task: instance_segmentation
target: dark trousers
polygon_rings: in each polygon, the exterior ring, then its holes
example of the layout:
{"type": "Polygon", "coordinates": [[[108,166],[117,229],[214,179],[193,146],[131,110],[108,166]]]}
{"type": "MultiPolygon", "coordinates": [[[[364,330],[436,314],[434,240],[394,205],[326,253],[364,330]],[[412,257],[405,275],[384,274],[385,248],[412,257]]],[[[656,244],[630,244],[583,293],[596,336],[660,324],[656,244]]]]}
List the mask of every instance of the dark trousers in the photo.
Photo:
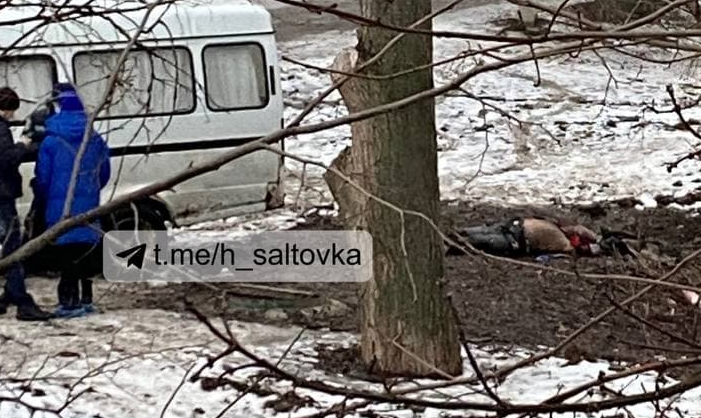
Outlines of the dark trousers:
{"type": "Polygon", "coordinates": [[[59,304],[67,308],[74,308],[84,304],[93,304],[92,278],[101,272],[100,258],[102,253],[101,244],[77,243],[56,245],[49,248],[48,252],[52,264],[60,270],[60,278],[57,289],[59,304]]]}
{"type": "MultiPolygon", "coordinates": [[[[20,224],[14,199],[10,200],[2,199],[0,202],[0,243],[2,246],[1,254],[3,258],[11,254],[21,246],[21,235],[20,224]]],[[[1,272],[5,278],[5,283],[4,287],[6,302],[12,304],[19,306],[26,306],[35,304],[33,298],[28,294],[25,283],[25,271],[21,262],[14,262],[5,271],[1,272]]]]}
{"type": "MultiPolygon", "coordinates": [[[[34,198],[24,222],[24,234],[21,242],[25,243],[46,231],[46,224],[44,219],[45,209],[45,205],[42,199],[38,198],[39,193],[34,190],[34,198]]],[[[45,256],[45,251],[42,250],[26,258],[24,264],[25,271],[27,275],[43,275],[48,276],[56,271],[55,267],[51,264],[51,258],[45,256]]],[[[35,179],[31,179],[30,183],[34,189],[34,185],[35,179]]]]}
{"type": "MultiPolygon", "coordinates": [[[[488,224],[465,228],[457,231],[459,235],[477,249],[487,253],[505,256],[513,256],[526,255],[527,249],[521,219],[515,218],[501,223],[488,224]]],[[[450,247],[447,254],[460,254],[459,249],[450,247]]],[[[450,234],[452,239],[460,243],[460,238],[454,234],[450,234]]]]}
{"type": "Polygon", "coordinates": [[[30,182],[33,191],[34,197],[32,201],[24,223],[25,229],[25,233],[23,239],[23,243],[34,238],[42,233],[46,231],[46,223],[44,217],[46,209],[46,206],[44,201],[38,197],[40,192],[37,191],[35,186],[36,178],[32,178],[30,182]]]}

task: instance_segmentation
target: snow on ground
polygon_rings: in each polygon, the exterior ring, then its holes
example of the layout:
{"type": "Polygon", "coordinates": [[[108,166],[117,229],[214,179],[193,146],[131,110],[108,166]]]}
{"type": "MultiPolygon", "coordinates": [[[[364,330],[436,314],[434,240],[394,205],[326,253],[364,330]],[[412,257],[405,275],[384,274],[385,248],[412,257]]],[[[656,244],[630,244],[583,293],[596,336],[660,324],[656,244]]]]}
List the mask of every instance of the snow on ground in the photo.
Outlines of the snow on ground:
{"type": "MultiPolygon", "coordinates": [[[[672,127],[679,122],[673,113],[655,113],[650,108],[669,110],[671,103],[665,90],[666,84],[673,83],[679,100],[697,97],[701,90],[694,82],[695,70],[683,62],[672,67],[646,63],[620,54],[601,52],[607,63],[593,53],[582,52],[577,58],[566,56],[539,60],[537,71],[542,83],[536,87],[536,69],[532,62],[477,76],[462,87],[471,94],[518,118],[521,126],[475,100],[465,97],[438,97],[436,104],[441,195],[443,199],[518,204],[582,203],[633,196],[654,205],[653,196],[660,194],[682,195],[701,186],[701,173],[695,162],[684,162],[670,174],[664,165],[693,150],[700,142],[688,133],[672,127]]],[[[316,205],[330,205],[333,200],[322,178],[323,168],[308,165],[304,171],[301,163],[286,158],[285,171],[286,208],[267,214],[232,218],[220,225],[227,230],[242,223],[250,227],[250,218],[269,225],[292,224],[304,210],[316,205]]],[[[329,67],[340,50],[355,47],[356,37],[354,31],[330,31],[301,37],[280,45],[280,54],[318,67],[329,67]]],[[[286,106],[285,119],[290,123],[310,101],[330,86],[330,77],[323,72],[283,61],[281,65],[286,106]]],[[[350,141],[350,126],[340,126],[325,131],[288,138],[284,148],[293,154],[329,164],[350,141]]],[[[506,3],[457,10],[438,16],[434,29],[478,32],[497,31],[489,22],[509,15],[514,8],[506,3]]],[[[303,122],[317,123],[348,115],[339,93],[334,91],[303,122]]],[[[434,42],[435,60],[453,57],[476,46],[462,40],[436,38],[434,42]]],[[[444,84],[475,64],[468,58],[435,68],[435,84],[444,84]]],[[[701,120],[701,109],[690,109],[684,113],[688,119],[701,120]]],[[[523,47],[501,51],[503,55],[524,53],[523,47]]]]}
{"type": "MultiPolygon", "coordinates": [[[[526,124],[526,129],[516,128],[495,111],[486,112],[486,123],[492,126],[485,141],[485,132],[476,129],[485,125],[480,102],[463,97],[440,97],[437,102],[437,126],[439,134],[439,170],[442,198],[448,199],[475,200],[522,204],[547,204],[558,198],[565,202],[601,200],[633,195],[683,193],[694,189],[701,176],[695,164],[684,164],[672,174],[667,173],[664,164],[690,151],[698,142],[689,134],[665,126],[678,122],[673,114],[658,115],[644,109],[654,101],[657,107],[670,107],[664,84],[676,83],[678,97],[699,95],[685,64],[670,68],[660,65],[647,64],[619,54],[602,53],[615,78],[606,95],[609,73],[598,56],[583,52],[577,59],[566,56],[538,61],[542,83],[534,88],[536,70],[532,62],[477,76],[462,87],[475,96],[496,99],[489,102],[512,114],[526,124]],[[671,186],[678,180],[682,181],[682,187],[671,186]],[[487,151],[480,167],[480,160],[486,147],[487,151]],[[606,107],[598,104],[605,99],[606,107]]],[[[310,36],[281,46],[281,54],[318,66],[329,67],[338,51],[356,44],[353,31],[310,36]]],[[[297,115],[300,108],[329,85],[329,77],[321,72],[283,62],[283,86],[288,99],[287,121],[297,115]]],[[[350,141],[350,128],[343,127],[286,140],[286,150],[328,164],[350,141]]],[[[484,31],[490,20],[504,17],[510,6],[490,5],[456,11],[440,16],[434,25],[437,30],[484,31]]],[[[319,122],[347,114],[337,93],[328,98],[308,119],[308,123],[319,122]]],[[[434,39],[435,60],[452,57],[467,49],[467,41],[434,39]]],[[[435,69],[436,84],[443,84],[474,64],[470,59],[435,69]]],[[[306,184],[325,189],[319,177],[322,170],[307,166],[307,173],[315,177],[306,184]]],[[[292,175],[301,176],[301,165],[288,162],[292,175]]],[[[698,111],[689,111],[687,117],[699,117],[698,111]]],[[[524,49],[513,49],[507,53],[523,53],[524,49]]]]}
{"type": "MultiPolygon", "coordinates": [[[[224,348],[199,322],[176,313],[150,310],[130,310],[65,321],[54,321],[51,325],[18,323],[3,329],[4,342],[0,346],[3,375],[0,379],[0,397],[26,393],[22,399],[29,404],[49,408],[59,406],[71,395],[84,392],[62,415],[68,418],[151,418],[160,416],[174,418],[215,417],[240,395],[230,388],[203,390],[199,382],[192,383],[186,379],[224,348]],[[24,383],[14,383],[9,378],[35,378],[28,389],[24,383]],[[26,358],[30,345],[32,354],[26,358]]],[[[496,389],[497,394],[505,400],[516,403],[540,402],[562,390],[562,384],[571,387],[596,379],[601,373],[614,373],[614,367],[604,362],[585,362],[569,366],[564,359],[552,358],[513,373],[496,389]]],[[[379,386],[322,372],[316,366],[315,348],[317,344],[345,347],[356,340],[355,334],[306,331],[280,365],[283,369],[302,376],[361,389],[383,390],[379,386]]],[[[279,328],[231,321],[229,325],[240,342],[261,356],[277,362],[301,331],[295,328],[279,328]]],[[[289,414],[264,407],[265,402],[277,397],[247,394],[222,417],[300,417],[329,407],[343,399],[339,396],[331,396],[298,388],[297,395],[311,397],[319,404],[301,408],[289,414]]],[[[509,351],[496,347],[471,347],[481,367],[486,370],[507,365],[529,356],[530,352],[518,349],[509,351]]],[[[433,400],[448,399],[477,402],[490,402],[480,387],[463,385],[429,392],[411,395],[433,400]]],[[[614,382],[609,387],[631,394],[656,388],[655,373],[614,382]]],[[[696,389],[673,401],[682,417],[700,417],[701,389],[696,389]]],[[[225,370],[245,364],[243,356],[228,356],[201,375],[207,377],[217,376],[225,370]]],[[[30,415],[21,407],[4,401],[0,406],[0,416],[4,418],[26,418],[30,415]]],[[[388,404],[375,404],[372,409],[396,417],[411,417],[413,413],[388,404]]],[[[639,405],[627,409],[635,417],[653,417],[655,412],[653,405],[639,405]]],[[[291,389],[287,383],[264,381],[264,386],[282,395],[291,389]]],[[[250,369],[231,376],[237,380],[253,379],[257,369],[250,369]]],[[[423,417],[440,417],[440,411],[429,408],[423,412],[423,417]]],[[[578,402],[602,398],[596,393],[571,400],[578,402]]],[[[47,418],[56,416],[48,413],[36,413],[33,418],[47,418]]],[[[466,361],[463,377],[474,375],[466,361]]],[[[623,411],[607,411],[608,416],[623,411]]],[[[410,388],[407,383],[397,389],[410,388]]],[[[571,414],[555,416],[578,417],[571,414]]]]}
{"type": "MultiPolygon", "coordinates": [[[[676,123],[674,116],[642,111],[646,105],[669,106],[663,85],[676,82],[679,97],[699,94],[682,66],[669,68],[636,62],[620,55],[605,54],[616,80],[604,96],[610,75],[597,56],[584,53],[577,58],[562,57],[538,62],[543,84],[534,88],[535,67],[531,63],[476,77],[463,87],[475,96],[497,98],[491,103],[534,125],[517,130],[493,110],[482,114],[482,104],[464,97],[444,97],[437,99],[437,125],[439,132],[439,168],[442,198],[520,203],[549,203],[554,197],[566,202],[598,200],[624,196],[653,196],[659,193],[682,193],[695,188],[701,176],[694,164],[685,164],[670,175],[662,165],[691,150],[697,143],[692,136],[666,126],[676,123]],[[478,128],[489,124],[488,136],[478,128]]],[[[59,405],[68,393],[66,386],[97,367],[103,372],[88,376],[72,393],[93,387],[64,412],[65,417],[157,418],[166,404],[171,404],[163,417],[214,417],[238,395],[232,390],[203,391],[198,385],[182,380],[186,373],[221,348],[201,324],[179,314],[154,310],[108,312],[88,318],[44,324],[24,324],[6,316],[0,320],[0,397],[20,390],[19,385],[6,377],[38,377],[24,400],[35,405],[59,405]],[[177,396],[169,403],[170,395],[178,388],[177,396]]],[[[296,203],[301,165],[287,161],[287,209],[197,225],[188,229],[211,238],[292,227],[306,206],[331,202],[318,169],[307,166],[305,184],[309,187],[296,203]]],[[[569,388],[614,368],[605,362],[564,365],[565,360],[554,358],[513,373],[498,388],[499,395],[513,402],[537,402],[555,394],[565,383],[569,388]]],[[[328,32],[281,44],[281,53],[315,65],[329,66],[338,50],[355,45],[353,32],[328,32]]],[[[292,120],[304,105],[329,85],[328,75],[283,62],[283,85],[287,103],[286,120],[292,120]]],[[[287,151],[328,164],[350,140],[349,128],[345,126],[286,140],[287,151]]],[[[314,344],[348,345],[356,336],[342,333],[308,332],[293,349],[284,367],[314,377],[338,382],[339,376],[324,375],[315,367],[314,344]]],[[[238,338],[258,353],[276,360],[299,331],[231,322],[238,338]]],[[[437,18],[436,29],[483,31],[490,19],[504,16],[502,6],[493,5],[461,10],[437,18]]],[[[262,408],[265,399],[249,393],[223,417],[266,417],[291,415],[262,408]]],[[[474,350],[480,364],[489,369],[528,356],[524,350],[508,351],[497,347],[474,350]]],[[[346,114],[338,93],[332,94],[304,123],[315,123],[346,114]]],[[[701,390],[694,390],[675,401],[683,417],[700,417],[701,390]]],[[[467,48],[466,41],[436,39],[435,58],[449,57],[467,48]]],[[[655,374],[649,374],[634,381],[622,381],[610,386],[630,392],[655,388],[655,374]]],[[[444,83],[472,64],[460,62],[436,71],[436,83],[444,83]]],[[[330,405],[340,399],[313,394],[320,405],[295,412],[290,416],[301,416],[330,405]]],[[[6,402],[0,403],[1,418],[26,418],[30,415],[6,402]]],[[[463,388],[441,391],[473,400],[488,401],[482,394],[472,394],[477,388],[463,388]]],[[[651,417],[656,414],[649,404],[628,408],[635,417],[651,417]]],[[[386,411],[396,417],[414,416],[411,411],[386,411]]],[[[222,362],[232,368],[242,360],[229,357],[222,362]]],[[[439,417],[439,411],[428,409],[421,416],[439,417]]],[[[374,405],[375,411],[389,410],[389,405],[374,405]]],[[[286,388],[273,383],[272,388],[283,392],[286,388]]],[[[697,111],[687,116],[701,118],[697,111]]]]}

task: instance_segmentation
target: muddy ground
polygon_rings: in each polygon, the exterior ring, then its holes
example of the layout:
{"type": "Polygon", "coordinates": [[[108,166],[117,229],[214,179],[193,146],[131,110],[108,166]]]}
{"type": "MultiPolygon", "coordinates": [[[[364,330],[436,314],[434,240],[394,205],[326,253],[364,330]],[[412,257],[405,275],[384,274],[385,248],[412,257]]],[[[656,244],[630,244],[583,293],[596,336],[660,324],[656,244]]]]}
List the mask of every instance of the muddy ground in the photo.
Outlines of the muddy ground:
{"type": "MultiPolygon", "coordinates": [[[[602,280],[591,280],[467,255],[446,257],[448,288],[460,317],[460,325],[469,339],[475,342],[524,346],[531,348],[554,345],[598,314],[613,306],[611,300],[621,301],[645,286],[639,283],[602,280]]],[[[100,307],[107,310],[116,309],[143,308],[183,311],[185,299],[190,300],[207,313],[236,319],[282,325],[289,324],[345,330],[357,330],[357,284],[308,284],[275,286],[307,291],[315,295],[282,297],[268,299],[247,297],[261,292],[242,289],[237,284],[217,284],[214,288],[199,284],[172,284],[156,287],[145,284],[100,284],[100,307]],[[343,303],[332,302],[330,297],[343,303]]],[[[578,260],[578,269],[583,272],[618,273],[655,278],[673,267],[675,263],[701,245],[701,219],[673,209],[657,209],[641,211],[616,205],[592,209],[534,208],[505,208],[464,205],[444,208],[445,224],[475,224],[521,215],[545,215],[577,220],[595,229],[606,227],[642,233],[646,238],[655,241],[661,256],[647,256],[645,265],[631,258],[590,258],[578,260]]],[[[562,354],[571,358],[601,358],[609,360],[636,361],[648,360],[657,355],[672,357],[701,353],[701,342],[695,347],[688,342],[700,341],[699,308],[684,303],[679,290],[657,288],[630,306],[630,314],[617,311],[582,335],[562,354]]],[[[701,261],[691,263],[674,277],[675,282],[701,286],[701,261]]],[[[336,228],[331,218],[310,219],[305,229],[336,228]]],[[[572,270],[570,260],[552,260],[549,265],[572,270]]]]}

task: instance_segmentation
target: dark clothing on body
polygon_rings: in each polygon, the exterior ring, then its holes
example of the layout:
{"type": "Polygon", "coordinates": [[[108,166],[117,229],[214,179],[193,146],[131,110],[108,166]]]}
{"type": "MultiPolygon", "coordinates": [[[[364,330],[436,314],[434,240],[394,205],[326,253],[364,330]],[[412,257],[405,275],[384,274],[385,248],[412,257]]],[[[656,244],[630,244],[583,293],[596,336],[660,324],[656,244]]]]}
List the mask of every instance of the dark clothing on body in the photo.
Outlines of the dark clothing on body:
{"type": "MultiPolygon", "coordinates": [[[[459,243],[465,238],[475,248],[484,252],[506,256],[518,256],[527,254],[527,245],[522,224],[521,218],[514,218],[501,223],[488,224],[464,228],[458,232],[460,236],[454,235],[450,238],[459,243]]],[[[448,250],[449,255],[463,254],[462,250],[451,246],[448,250]]]]}
{"type": "Polygon", "coordinates": [[[26,155],[32,151],[23,144],[14,142],[9,123],[6,119],[0,116],[0,199],[11,200],[18,198],[22,196],[22,178],[19,172],[19,167],[26,155]]]}

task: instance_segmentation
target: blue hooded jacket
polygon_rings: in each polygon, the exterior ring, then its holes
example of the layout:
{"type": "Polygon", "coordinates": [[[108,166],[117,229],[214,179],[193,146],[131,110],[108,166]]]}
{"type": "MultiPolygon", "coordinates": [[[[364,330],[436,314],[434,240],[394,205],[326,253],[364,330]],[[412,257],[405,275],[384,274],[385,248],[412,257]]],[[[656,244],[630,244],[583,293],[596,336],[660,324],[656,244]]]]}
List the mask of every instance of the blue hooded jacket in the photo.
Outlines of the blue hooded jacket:
{"type": "MultiPolygon", "coordinates": [[[[51,227],[61,220],[76,155],[83,139],[88,118],[76,95],[66,99],[59,96],[60,112],[47,119],[46,124],[47,135],[41,144],[35,169],[37,197],[43,200],[46,206],[45,216],[47,227],[51,227]]],[[[88,211],[98,206],[100,202],[100,192],[109,180],[110,174],[109,148],[101,136],[94,131],[85,150],[78,175],[70,212],[71,217],[88,211]]],[[[56,244],[81,243],[97,244],[101,241],[100,225],[98,220],[90,225],[75,227],[62,235],[56,240],[56,244]]]]}

